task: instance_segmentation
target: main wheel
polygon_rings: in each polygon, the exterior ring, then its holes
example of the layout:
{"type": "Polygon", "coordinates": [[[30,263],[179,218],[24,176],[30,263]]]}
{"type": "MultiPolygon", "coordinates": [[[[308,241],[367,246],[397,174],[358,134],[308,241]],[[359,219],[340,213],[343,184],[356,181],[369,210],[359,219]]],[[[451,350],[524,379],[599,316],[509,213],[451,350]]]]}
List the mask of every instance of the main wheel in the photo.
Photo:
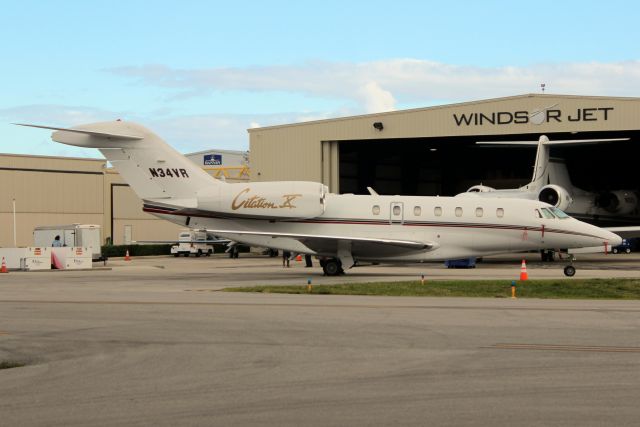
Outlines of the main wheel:
{"type": "Polygon", "coordinates": [[[575,275],[576,271],[575,267],[569,265],[564,268],[564,274],[569,277],[573,277],[575,275]]]}
{"type": "Polygon", "coordinates": [[[328,276],[335,276],[341,274],[342,270],[340,261],[335,259],[331,259],[326,261],[324,267],[323,265],[323,269],[324,273],[328,276]]]}
{"type": "Polygon", "coordinates": [[[212,249],[208,249],[207,253],[206,254],[207,257],[212,256],[210,255],[214,252],[213,251],[212,249]]]}
{"type": "Polygon", "coordinates": [[[200,257],[202,254],[202,250],[200,249],[199,248],[195,256],[198,257],[200,257]]]}

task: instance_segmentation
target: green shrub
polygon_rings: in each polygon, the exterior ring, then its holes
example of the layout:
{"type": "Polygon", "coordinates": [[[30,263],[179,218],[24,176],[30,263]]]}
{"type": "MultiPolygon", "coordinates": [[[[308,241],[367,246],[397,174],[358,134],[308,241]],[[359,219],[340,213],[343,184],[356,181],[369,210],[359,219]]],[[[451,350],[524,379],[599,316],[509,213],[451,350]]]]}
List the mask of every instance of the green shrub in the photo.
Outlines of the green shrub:
{"type": "Polygon", "coordinates": [[[171,244],[151,244],[147,245],[111,245],[102,247],[102,255],[109,258],[112,257],[124,257],[128,249],[129,251],[129,255],[134,256],[168,255],[170,252],[171,244]]]}

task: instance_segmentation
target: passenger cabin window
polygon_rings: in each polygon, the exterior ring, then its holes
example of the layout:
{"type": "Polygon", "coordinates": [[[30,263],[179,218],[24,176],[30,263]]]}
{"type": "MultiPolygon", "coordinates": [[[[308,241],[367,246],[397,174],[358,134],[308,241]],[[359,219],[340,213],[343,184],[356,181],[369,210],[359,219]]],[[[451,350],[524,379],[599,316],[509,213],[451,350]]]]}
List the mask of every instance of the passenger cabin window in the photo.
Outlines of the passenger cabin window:
{"type": "Polygon", "coordinates": [[[442,208],[440,207],[435,207],[434,210],[434,215],[440,217],[438,216],[442,216],[442,208]]]}
{"type": "Polygon", "coordinates": [[[548,209],[560,219],[564,219],[569,218],[571,217],[563,211],[556,207],[552,207],[548,209]]]}
{"type": "Polygon", "coordinates": [[[483,215],[483,208],[481,207],[477,207],[475,211],[476,218],[477,217],[482,217],[483,215]]]}
{"type": "Polygon", "coordinates": [[[419,206],[415,206],[414,209],[414,216],[420,216],[421,214],[421,207],[419,206]]]}
{"type": "Polygon", "coordinates": [[[461,217],[463,213],[463,209],[460,207],[456,207],[455,209],[455,213],[456,217],[461,217]]]}
{"type": "Polygon", "coordinates": [[[398,205],[394,206],[393,207],[393,215],[395,216],[399,216],[401,214],[401,210],[400,206],[396,206],[398,205]]]}
{"type": "Polygon", "coordinates": [[[533,210],[535,211],[536,218],[542,218],[542,215],[538,209],[533,210]]]}
{"type": "Polygon", "coordinates": [[[373,216],[374,215],[379,215],[380,213],[380,206],[378,205],[374,205],[372,209],[373,216]]]}
{"type": "Polygon", "coordinates": [[[496,216],[499,218],[503,218],[504,216],[504,209],[502,208],[497,208],[496,212],[496,216]]]}
{"type": "Polygon", "coordinates": [[[545,218],[550,219],[554,219],[555,217],[554,215],[549,209],[545,208],[541,208],[542,214],[543,214],[545,218]]]}

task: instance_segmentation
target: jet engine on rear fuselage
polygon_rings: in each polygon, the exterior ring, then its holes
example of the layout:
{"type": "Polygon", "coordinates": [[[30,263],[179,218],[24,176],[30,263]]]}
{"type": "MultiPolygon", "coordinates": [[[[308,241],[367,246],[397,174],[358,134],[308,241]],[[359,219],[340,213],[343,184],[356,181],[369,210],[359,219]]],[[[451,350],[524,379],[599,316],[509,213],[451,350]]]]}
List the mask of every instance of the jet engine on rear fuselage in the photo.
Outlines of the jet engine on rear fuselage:
{"type": "Polygon", "coordinates": [[[225,215],[271,219],[305,219],[317,217],[324,213],[325,207],[325,198],[329,191],[327,186],[319,183],[299,181],[284,181],[280,182],[262,182],[226,184],[209,188],[198,194],[197,201],[198,209],[225,215]]]}
{"type": "Polygon", "coordinates": [[[538,200],[547,203],[556,207],[562,210],[566,210],[573,202],[573,199],[567,191],[563,187],[556,185],[551,184],[543,187],[538,194],[538,200]]]}
{"type": "Polygon", "coordinates": [[[627,190],[618,190],[616,191],[606,192],[598,195],[595,200],[596,206],[605,210],[610,213],[616,213],[614,214],[624,215],[632,213],[637,208],[638,198],[634,192],[627,190]]]}

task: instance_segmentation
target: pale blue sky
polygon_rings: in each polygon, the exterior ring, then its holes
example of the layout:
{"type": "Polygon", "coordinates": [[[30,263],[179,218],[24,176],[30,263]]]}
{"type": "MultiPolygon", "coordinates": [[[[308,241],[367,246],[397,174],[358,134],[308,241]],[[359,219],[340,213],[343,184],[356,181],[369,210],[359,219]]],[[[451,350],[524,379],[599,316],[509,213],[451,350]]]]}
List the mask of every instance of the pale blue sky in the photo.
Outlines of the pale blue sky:
{"type": "Polygon", "coordinates": [[[535,92],[544,81],[551,92],[595,95],[640,96],[639,5],[632,1],[484,1],[480,2],[378,1],[326,1],[309,4],[298,1],[114,1],[0,1],[0,49],[2,61],[0,87],[0,152],[100,156],[97,152],[52,144],[46,131],[13,127],[10,122],[29,122],[62,126],[120,118],[138,121],[150,127],[183,152],[214,148],[248,149],[247,127],[535,92]]]}

